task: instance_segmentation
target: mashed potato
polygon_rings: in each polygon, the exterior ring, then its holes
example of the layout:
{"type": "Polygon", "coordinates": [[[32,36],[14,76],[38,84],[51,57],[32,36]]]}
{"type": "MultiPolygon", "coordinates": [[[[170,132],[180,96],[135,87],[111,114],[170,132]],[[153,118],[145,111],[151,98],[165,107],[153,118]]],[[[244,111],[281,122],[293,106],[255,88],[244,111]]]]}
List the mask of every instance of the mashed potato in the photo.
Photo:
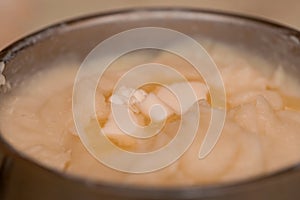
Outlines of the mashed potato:
{"type": "MultiPolygon", "coordinates": [[[[44,165],[60,171],[89,179],[132,184],[160,186],[189,185],[202,185],[231,182],[270,173],[296,163],[300,161],[300,118],[299,105],[300,91],[297,83],[288,76],[280,66],[272,66],[257,55],[253,55],[241,49],[232,47],[211,41],[206,41],[205,46],[219,68],[225,85],[227,100],[227,118],[220,139],[211,153],[203,160],[198,159],[198,153],[210,120],[211,112],[210,97],[203,80],[189,65],[186,61],[166,52],[134,54],[130,54],[113,63],[112,70],[108,70],[100,81],[96,94],[96,104],[97,120],[110,140],[119,147],[134,152],[146,152],[156,150],[162,147],[172,140],[179,126],[180,118],[177,105],[171,94],[159,85],[148,85],[141,88],[135,95],[130,107],[133,118],[139,125],[146,125],[150,123],[149,118],[153,116],[155,120],[166,120],[166,124],[159,134],[147,140],[135,139],[125,134],[115,126],[111,113],[111,104],[125,105],[123,99],[130,89],[125,87],[116,93],[112,92],[115,83],[130,66],[146,62],[153,61],[171,66],[183,74],[190,82],[196,94],[201,113],[200,126],[196,139],[188,150],[180,159],[170,166],[156,172],[145,174],[129,174],[116,171],[101,164],[86,150],[79,138],[74,125],[72,113],[72,89],[78,66],[69,64],[50,68],[33,75],[31,79],[26,81],[6,98],[1,101],[0,112],[0,129],[6,139],[19,151],[44,165]],[[168,111],[163,115],[155,113],[149,117],[149,107],[154,104],[160,104],[168,111]]],[[[174,83],[171,87],[180,89],[184,87],[181,83],[174,83]]]]}

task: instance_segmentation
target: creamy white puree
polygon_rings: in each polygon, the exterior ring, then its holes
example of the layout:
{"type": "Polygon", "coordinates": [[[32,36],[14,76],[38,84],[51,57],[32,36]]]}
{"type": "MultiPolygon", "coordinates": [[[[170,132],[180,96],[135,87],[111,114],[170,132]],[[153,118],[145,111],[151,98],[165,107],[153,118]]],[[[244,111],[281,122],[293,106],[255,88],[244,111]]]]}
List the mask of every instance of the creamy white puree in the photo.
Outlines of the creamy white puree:
{"type": "MultiPolygon", "coordinates": [[[[163,147],[172,139],[178,127],[180,118],[179,109],[174,97],[164,88],[157,86],[149,86],[136,91],[133,99],[128,100],[131,89],[124,87],[112,95],[112,89],[115,82],[131,64],[137,64],[144,61],[153,61],[172,66],[185,75],[191,83],[199,102],[201,113],[200,127],[197,137],[192,146],[183,157],[171,166],[154,173],[139,175],[128,174],[115,171],[104,166],[90,155],[82,144],[76,132],[72,116],[72,92],[73,82],[78,68],[77,64],[64,64],[39,72],[26,81],[15,91],[5,99],[1,101],[0,112],[0,128],[8,142],[21,152],[42,164],[60,171],[89,179],[144,185],[162,186],[179,185],[201,185],[221,183],[239,180],[270,173],[296,163],[300,161],[300,100],[300,91],[296,81],[292,81],[284,71],[282,67],[273,66],[258,56],[250,54],[243,50],[212,42],[207,42],[206,47],[218,66],[225,84],[227,99],[227,117],[221,137],[217,144],[209,156],[202,160],[198,160],[198,152],[210,119],[210,98],[203,79],[195,74],[193,70],[186,70],[191,66],[185,61],[165,52],[148,56],[129,55],[114,64],[118,69],[113,69],[106,73],[98,88],[96,98],[96,105],[98,121],[113,142],[124,149],[137,152],[145,152],[163,147]],[[111,103],[122,105],[130,107],[134,119],[138,124],[147,125],[150,117],[157,121],[168,120],[161,133],[148,141],[136,140],[122,133],[115,124],[111,115],[110,107],[111,103]],[[164,114],[153,112],[153,116],[149,116],[149,109],[153,104],[158,104],[167,110],[164,114]],[[269,70],[259,70],[260,68],[269,70]]],[[[184,83],[174,83],[169,86],[175,89],[184,88],[184,83]]],[[[186,105],[185,113],[191,105],[186,105]]]]}

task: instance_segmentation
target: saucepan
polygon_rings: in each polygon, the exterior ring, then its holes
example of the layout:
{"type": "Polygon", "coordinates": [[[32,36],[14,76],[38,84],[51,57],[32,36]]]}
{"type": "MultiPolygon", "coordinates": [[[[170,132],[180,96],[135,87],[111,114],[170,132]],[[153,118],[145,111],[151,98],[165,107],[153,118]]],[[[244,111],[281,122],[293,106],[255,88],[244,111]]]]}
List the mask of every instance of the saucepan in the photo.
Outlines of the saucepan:
{"type": "MultiPolygon", "coordinates": [[[[100,42],[113,35],[129,29],[141,27],[162,27],[178,31],[190,36],[199,35],[211,38],[231,45],[244,46],[250,51],[262,56],[276,66],[285,66],[287,71],[300,78],[300,32],[288,27],[264,20],[244,16],[213,11],[176,8],[157,8],[153,9],[136,9],[97,14],[59,23],[32,34],[17,41],[0,52],[0,61],[5,63],[3,74],[10,85],[1,85],[0,99],[16,88],[20,82],[36,72],[63,60],[82,62],[89,52],[100,42]]],[[[162,200],[173,199],[181,200],[196,199],[234,200],[300,199],[300,163],[270,174],[237,182],[220,185],[200,186],[187,186],[164,188],[143,187],[89,180],[65,174],[43,166],[20,153],[3,138],[0,133],[1,160],[0,177],[0,199],[7,200],[25,200],[42,199],[46,200],[85,199],[94,200],[98,199],[115,200],[162,200]]]]}

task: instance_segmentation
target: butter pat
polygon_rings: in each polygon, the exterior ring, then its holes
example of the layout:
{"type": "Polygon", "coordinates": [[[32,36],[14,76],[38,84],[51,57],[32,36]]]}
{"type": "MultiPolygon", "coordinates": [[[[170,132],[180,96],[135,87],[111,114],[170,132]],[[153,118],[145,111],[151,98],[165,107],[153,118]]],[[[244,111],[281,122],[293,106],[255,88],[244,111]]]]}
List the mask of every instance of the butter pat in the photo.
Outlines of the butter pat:
{"type": "Polygon", "coordinates": [[[129,109],[134,113],[142,113],[143,115],[148,117],[155,122],[157,122],[165,120],[171,115],[175,112],[174,111],[162,101],[153,93],[146,93],[144,90],[140,89],[135,90],[131,88],[128,88],[124,86],[122,86],[111,96],[110,100],[112,104],[121,105],[126,105],[128,110],[129,109]]]}
{"type": "Polygon", "coordinates": [[[136,107],[145,115],[149,117],[155,122],[157,122],[165,120],[171,115],[175,112],[170,108],[153,93],[149,93],[144,100],[135,104],[136,107]]]}
{"type": "Polygon", "coordinates": [[[208,91],[207,87],[203,83],[194,81],[195,82],[183,82],[171,84],[168,88],[164,87],[162,87],[158,90],[157,94],[158,98],[166,104],[176,112],[176,114],[181,115],[187,112],[192,105],[197,101],[202,100],[206,100],[208,91]]]}
{"type": "Polygon", "coordinates": [[[113,94],[112,95],[109,100],[110,100],[111,103],[119,105],[124,105],[128,103],[129,101],[129,99],[131,95],[134,91],[134,89],[130,88],[128,88],[123,86],[121,87],[113,94]]]}

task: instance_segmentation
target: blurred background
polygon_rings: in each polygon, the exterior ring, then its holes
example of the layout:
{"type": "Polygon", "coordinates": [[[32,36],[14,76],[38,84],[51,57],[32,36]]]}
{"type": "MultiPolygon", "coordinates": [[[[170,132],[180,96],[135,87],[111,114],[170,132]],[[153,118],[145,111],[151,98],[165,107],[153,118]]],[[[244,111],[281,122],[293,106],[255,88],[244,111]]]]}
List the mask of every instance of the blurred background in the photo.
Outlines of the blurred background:
{"type": "Polygon", "coordinates": [[[48,25],[65,19],[97,12],[106,11],[124,8],[149,7],[153,7],[162,6],[166,7],[171,6],[179,6],[214,9],[257,16],[266,18],[286,24],[295,28],[300,29],[300,0],[0,0],[0,50],[15,40],[25,35],[48,25]]]}

